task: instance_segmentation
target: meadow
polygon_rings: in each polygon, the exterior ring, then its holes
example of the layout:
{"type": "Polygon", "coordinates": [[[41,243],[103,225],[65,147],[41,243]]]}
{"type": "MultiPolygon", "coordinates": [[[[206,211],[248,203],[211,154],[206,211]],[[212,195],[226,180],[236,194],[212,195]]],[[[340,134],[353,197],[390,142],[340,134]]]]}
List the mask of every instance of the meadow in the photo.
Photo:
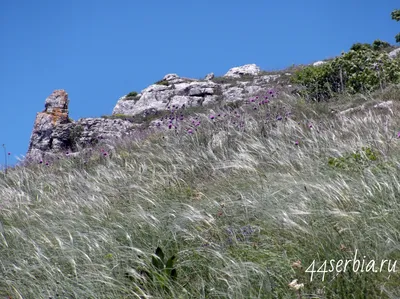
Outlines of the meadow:
{"type": "Polygon", "coordinates": [[[400,259],[399,245],[400,231],[400,183],[399,179],[400,131],[400,101],[394,101],[389,109],[376,109],[373,105],[398,94],[395,86],[368,95],[344,96],[328,103],[310,103],[299,97],[282,92],[268,91],[250,99],[236,108],[226,107],[214,108],[213,113],[171,112],[175,117],[162,125],[156,125],[146,136],[117,142],[112,148],[100,143],[87,155],[63,158],[57,161],[17,166],[2,174],[0,180],[0,298],[395,298],[400,296],[399,273],[395,261],[400,259]],[[363,270],[331,268],[330,261],[354,260],[355,255],[365,263],[363,270]],[[337,112],[362,104],[365,108],[342,114],[337,112]],[[365,266],[373,260],[377,266],[366,271],[365,266]],[[380,267],[383,259],[389,262],[380,267]]]}

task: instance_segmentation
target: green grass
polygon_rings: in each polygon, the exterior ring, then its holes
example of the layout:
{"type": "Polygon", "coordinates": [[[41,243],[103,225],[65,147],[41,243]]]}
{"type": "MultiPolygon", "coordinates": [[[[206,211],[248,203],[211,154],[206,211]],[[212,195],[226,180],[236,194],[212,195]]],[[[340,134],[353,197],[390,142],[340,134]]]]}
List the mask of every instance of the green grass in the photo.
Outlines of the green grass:
{"type": "Polygon", "coordinates": [[[343,118],[329,112],[343,105],[340,100],[328,104],[308,103],[294,96],[282,95],[268,108],[274,114],[284,106],[292,110],[295,118],[284,121],[265,122],[261,109],[251,113],[244,108],[238,108],[245,117],[245,129],[239,129],[230,122],[211,121],[207,115],[200,116],[202,124],[193,135],[177,132],[161,131],[139,141],[123,141],[105,158],[99,151],[100,146],[93,149],[94,154],[87,164],[83,158],[62,159],[49,165],[33,165],[11,169],[0,180],[0,298],[189,298],[394,298],[400,296],[399,273],[363,273],[359,272],[333,273],[313,273],[313,281],[306,270],[315,261],[316,270],[326,261],[345,259],[352,259],[357,249],[359,259],[374,260],[380,265],[382,260],[400,260],[400,179],[399,174],[400,140],[395,138],[400,125],[398,105],[392,113],[370,110],[343,118]],[[344,163],[344,167],[332,167],[330,159],[344,163]],[[296,279],[300,289],[295,291],[288,284],[296,279]],[[175,262],[167,267],[167,260],[176,256],[175,262]],[[165,257],[160,258],[159,246],[165,257]],[[176,270],[176,279],[170,272],[176,270]]]}

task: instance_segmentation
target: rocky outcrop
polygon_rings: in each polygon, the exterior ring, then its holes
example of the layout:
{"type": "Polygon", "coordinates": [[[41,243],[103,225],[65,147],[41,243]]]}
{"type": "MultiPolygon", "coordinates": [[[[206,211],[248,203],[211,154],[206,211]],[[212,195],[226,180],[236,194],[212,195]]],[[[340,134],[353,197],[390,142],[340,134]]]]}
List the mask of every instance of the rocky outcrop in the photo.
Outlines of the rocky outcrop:
{"type": "Polygon", "coordinates": [[[260,75],[260,68],[253,64],[240,67],[236,67],[229,70],[223,77],[217,78],[213,77],[213,73],[207,75],[206,80],[198,80],[180,77],[176,74],[166,74],[162,80],[155,84],[151,85],[143,90],[136,97],[131,99],[126,96],[120,98],[113,110],[113,115],[121,114],[126,115],[146,115],[151,114],[168,109],[168,107],[196,107],[204,105],[210,105],[225,101],[226,103],[244,100],[253,95],[271,87],[277,83],[280,77],[280,74],[270,75],[260,75]]]}
{"type": "Polygon", "coordinates": [[[321,61],[316,61],[318,62],[314,62],[313,65],[314,66],[319,66],[324,64],[327,62],[321,61]]]}
{"type": "MultiPolygon", "coordinates": [[[[71,153],[78,153],[100,142],[108,142],[112,144],[114,140],[135,134],[141,124],[133,124],[132,119],[145,119],[150,115],[156,115],[161,111],[182,108],[204,106],[215,104],[225,104],[248,99],[253,96],[264,94],[271,88],[275,87],[279,82],[281,75],[277,74],[271,75],[262,75],[259,67],[253,64],[237,67],[229,70],[224,76],[217,78],[211,72],[204,80],[200,80],[182,77],[176,74],[166,74],[162,80],[149,86],[134,96],[123,96],[117,102],[110,118],[84,118],[77,121],[70,120],[68,116],[68,94],[63,90],[56,90],[46,99],[44,111],[37,114],[26,158],[27,161],[32,160],[39,161],[53,158],[60,154],[71,153]]],[[[150,120],[150,124],[156,124],[150,120]]]]}
{"type": "Polygon", "coordinates": [[[53,140],[52,136],[55,129],[61,125],[69,124],[68,109],[68,103],[69,105],[68,94],[63,90],[55,90],[45,101],[45,109],[37,114],[30,140],[28,151],[29,155],[36,158],[40,157],[40,153],[48,150],[48,149],[53,147],[53,140]]]}
{"type": "Polygon", "coordinates": [[[248,75],[255,76],[259,74],[260,74],[261,70],[256,64],[248,64],[243,66],[231,68],[224,76],[226,77],[230,77],[239,78],[244,75],[248,75]]]}
{"type": "Polygon", "coordinates": [[[396,48],[398,49],[395,49],[389,53],[388,54],[389,57],[393,59],[397,57],[399,54],[400,56],[400,48],[396,48]]]}
{"type": "Polygon", "coordinates": [[[214,79],[215,76],[214,73],[210,72],[212,73],[207,74],[204,79],[206,80],[210,80],[214,79]]]}
{"type": "Polygon", "coordinates": [[[134,126],[130,121],[119,119],[93,118],[84,118],[75,122],[69,119],[68,114],[68,94],[63,90],[56,90],[46,99],[44,111],[37,114],[33,129],[27,154],[25,158],[28,161],[42,161],[54,159],[60,154],[71,153],[90,147],[102,141],[113,140],[132,134],[134,130],[134,126]]]}

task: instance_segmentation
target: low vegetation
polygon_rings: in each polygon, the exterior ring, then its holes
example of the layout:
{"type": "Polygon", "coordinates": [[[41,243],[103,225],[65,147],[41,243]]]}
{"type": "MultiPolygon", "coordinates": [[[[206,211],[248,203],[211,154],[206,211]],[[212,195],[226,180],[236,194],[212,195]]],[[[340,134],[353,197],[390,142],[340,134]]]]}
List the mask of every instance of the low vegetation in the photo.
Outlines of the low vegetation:
{"type": "MultiPolygon", "coordinates": [[[[0,180],[1,213],[0,248],[0,296],[8,298],[83,298],[347,298],[350,293],[359,298],[391,298],[400,296],[399,273],[393,271],[393,263],[398,259],[400,186],[399,179],[400,140],[397,136],[400,126],[398,101],[393,104],[393,113],[373,108],[345,117],[330,113],[342,102],[310,103],[299,97],[266,91],[265,95],[251,98],[241,106],[219,109],[213,114],[200,114],[185,117],[174,130],[156,127],[146,138],[123,140],[112,150],[100,142],[88,156],[64,158],[49,164],[41,163],[11,169],[0,180]],[[332,272],[330,262],[365,260],[364,270],[374,262],[376,272],[346,271],[332,272]]],[[[379,93],[375,99],[364,95],[365,102],[379,101],[379,93]]]]}
{"type": "Polygon", "coordinates": [[[154,84],[159,85],[169,86],[169,81],[164,79],[160,80],[154,83],[154,84]]]}
{"type": "Polygon", "coordinates": [[[136,91],[133,91],[129,93],[125,96],[128,98],[136,97],[138,94],[136,91]]]}
{"type": "Polygon", "coordinates": [[[327,100],[333,97],[335,93],[350,93],[350,94],[371,92],[380,89],[381,91],[391,84],[400,83],[400,58],[391,59],[384,50],[388,47],[385,42],[376,41],[371,45],[358,43],[353,45],[350,51],[323,64],[318,66],[307,66],[293,74],[292,79],[292,83],[304,86],[306,88],[302,91],[302,95],[318,101],[327,100]]]}

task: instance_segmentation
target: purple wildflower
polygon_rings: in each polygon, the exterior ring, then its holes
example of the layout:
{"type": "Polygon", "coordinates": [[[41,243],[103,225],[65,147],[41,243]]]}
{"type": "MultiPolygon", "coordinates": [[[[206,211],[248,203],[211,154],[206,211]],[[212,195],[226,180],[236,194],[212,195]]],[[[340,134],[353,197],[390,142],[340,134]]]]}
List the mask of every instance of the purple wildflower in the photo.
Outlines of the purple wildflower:
{"type": "Polygon", "coordinates": [[[280,116],[276,116],[278,117],[276,118],[278,121],[282,120],[282,116],[278,115],[280,116]]]}
{"type": "Polygon", "coordinates": [[[400,138],[400,130],[397,134],[397,138],[400,138]]]}
{"type": "Polygon", "coordinates": [[[210,118],[211,119],[213,120],[215,117],[214,115],[211,115],[210,118]]]}
{"type": "Polygon", "coordinates": [[[299,141],[295,141],[295,145],[299,145],[299,141]]]}
{"type": "Polygon", "coordinates": [[[41,160],[38,162],[41,164],[44,162],[41,160]]]}
{"type": "Polygon", "coordinates": [[[188,132],[189,134],[193,134],[193,130],[191,129],[189,129],[188,132]]]}

